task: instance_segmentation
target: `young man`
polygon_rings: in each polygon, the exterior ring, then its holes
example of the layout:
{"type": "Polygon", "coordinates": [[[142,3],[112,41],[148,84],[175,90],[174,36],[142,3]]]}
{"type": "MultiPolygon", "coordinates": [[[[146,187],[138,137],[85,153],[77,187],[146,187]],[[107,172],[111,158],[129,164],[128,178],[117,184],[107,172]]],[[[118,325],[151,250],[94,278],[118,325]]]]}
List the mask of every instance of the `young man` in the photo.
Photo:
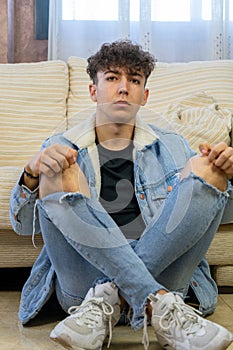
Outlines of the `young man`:
{"type": "MultiPolygon", "coordinates": [[[[57,325],[51,333],[51,338],[69,349],[100,350],[107,335],[111,338],[112,327],[119,321],[122,310],[126,305],[132,308],[131,326],[135,329],[146,327],[147,321],[151,322],[161,346],[167,349],[217,350],[226,349],[233,339],[232,334],[222,327],[201,317],[183,302],[192,274],[202,267],[202,260],[212,240],[221,221],[227,216],[232,218],[232,188],[227,179],[233,176],[233,149],[224,143],[213,146],[206,144],[200,145],[201,155],[196,157],[183,138],[177,135],[144,123],[138,115],[138,109],[146,104],[149,93],[145,83],[154,67],[155,61],[151,55],[129,41],[120,41],[103,45],[97,53],[89,58],[87,70],[92,80],[89,88],[91,99],[97,104],[96,113],[85,122],[61,134],[53,136],[44,143],[41,151],[28,161],[19,182],[12,191],[11,206],[11,220],[15,231],[24,234],[41,231],[45,245],[23,289],[19,314],[20,321],[25,324],[36,315],[51,295],[54,287],[60,306],[71,315],[57,325]]],[[[146,350],[148,347],[148,337],[145,329],[143,341],[146,350]]],[[[203,289],[208,281],[203,279],[202,283],[203,289]]]]}

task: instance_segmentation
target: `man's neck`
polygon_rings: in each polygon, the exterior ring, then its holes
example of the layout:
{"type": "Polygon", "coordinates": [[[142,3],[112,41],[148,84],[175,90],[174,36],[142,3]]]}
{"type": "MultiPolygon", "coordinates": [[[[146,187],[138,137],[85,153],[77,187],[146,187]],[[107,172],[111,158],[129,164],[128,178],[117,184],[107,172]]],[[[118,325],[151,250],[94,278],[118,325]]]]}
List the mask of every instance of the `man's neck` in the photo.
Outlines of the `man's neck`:
{"type": "Polygon", "coordinates": [[[123,124],[110,123],[100,126],[96,126],[96,135],[99,143],[104,147],[111,150],[121,150],[127,147],[132,139],[133,139],[134,129],[134,125],[130,124],[123,124]]]}

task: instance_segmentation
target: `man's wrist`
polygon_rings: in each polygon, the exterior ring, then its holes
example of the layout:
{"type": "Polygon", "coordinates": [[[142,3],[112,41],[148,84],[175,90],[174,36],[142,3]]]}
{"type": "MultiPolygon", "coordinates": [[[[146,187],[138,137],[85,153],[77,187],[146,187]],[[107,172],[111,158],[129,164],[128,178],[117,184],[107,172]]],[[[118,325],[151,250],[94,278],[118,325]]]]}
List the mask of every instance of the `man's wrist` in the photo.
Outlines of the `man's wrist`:
{"type": "Polygon", "coordinates": [[[23,174],[24,174],[29,178],[33,180],[39,180],[39,175],[35,175],[26,170],[26,168],[24,168],[24,170],[23,174]]]}
{"type": "Polygon", "coordinates": [[[21,186],[23,185],[27,187],[30,191],[33,191],[38,187],[39,183],[39,176],[35,174],[29,173],[28,169],[24,169],[24,170],[19,181],[19,185],[21,186]],[[32,178],[25,173],[28,173],[34,177],[32,178]]]}

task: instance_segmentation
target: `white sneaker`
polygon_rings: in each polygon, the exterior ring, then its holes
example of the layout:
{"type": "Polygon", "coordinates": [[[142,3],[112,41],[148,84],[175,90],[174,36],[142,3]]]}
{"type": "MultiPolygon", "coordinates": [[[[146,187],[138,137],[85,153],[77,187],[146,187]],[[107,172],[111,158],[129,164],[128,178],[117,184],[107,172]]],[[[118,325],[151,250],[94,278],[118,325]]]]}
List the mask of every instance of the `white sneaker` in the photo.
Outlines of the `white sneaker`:
{"type": "Polygon", "coordinates": [[[109,333],[109,347],[112,335],[112,327],[120,320],[120,300],[118,294],[118,290],[116,286],[109,282],[97,285],[96,287],[89,290],[83,302],[80,306],[74,306],[69,309],[70,316],[69,316],[59,323],[50,334],[51,339],[59,343],[67,349],[82,350],[101,350],[104,340],[109,333]]]}
{"type": "Polygon", "coordinates": [[[217,324],[200,317],[194,309],[184,303],[180,296],[170,293],[163,295],[156,295],[150,294],[149,299],[151,300],[152,312],[151,324],[154,329],[159,342],[164,349],[189,350],[225,350],[233,341],[233,335],[223,327],[217,324]]]}

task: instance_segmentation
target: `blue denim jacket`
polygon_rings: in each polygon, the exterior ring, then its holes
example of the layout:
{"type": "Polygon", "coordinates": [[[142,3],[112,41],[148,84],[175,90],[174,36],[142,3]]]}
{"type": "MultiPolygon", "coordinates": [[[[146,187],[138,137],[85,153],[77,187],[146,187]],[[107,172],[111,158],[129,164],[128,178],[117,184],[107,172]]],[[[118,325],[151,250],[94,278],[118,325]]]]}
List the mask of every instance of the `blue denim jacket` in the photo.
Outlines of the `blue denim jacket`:
{"type": "MultiPolygon", "coordinates": [[[[159,129],[154,126],[146,124],[138,117],[136,123],[134,138],[135,152],[134,156],[135,164],[134,168],[135,184],[135,192],[144,221],[148,225],[153,215],[158,215],[163,203],[169,192],[169,188],[173,186],[188,159],[194,154],[183,137],[174,133],[159,129]]],[[[58,143],[70,146],[78,151],[78,162],[87,178],[91,191],[91,198],[98,198],[101,183],[98,154],[95,142],[95,117],[93,116],[85,122],[63,133],[52,136],[43,143],[42,149],[52,144],[58,143]]],[[[19,312],[19,319],[24,324],[35,317],[52,293],[54,288],[54,271],[44,246],[32,269],[29,277],[22,290],[19,312]]],[[[38,189],[31,191],[23,185],[17,184],[13,189],[11,197],[10,213],[12,226],[18,234],[27,235],[40,232],[40,226],[36,216],[36,201],[38,197],[38,189]]],[[[214,312],[217,301],[217,286],[211,277],[207,261],[204,258],[195,271],[190,282],[190,286],[194,291],[200,303],[200,309],[204,315],[214,312]]],[[[229,198],[229,204],[226,208],[224,217],[232,219],[233,212],[232,207],[232,193],[229,198]]]]}

